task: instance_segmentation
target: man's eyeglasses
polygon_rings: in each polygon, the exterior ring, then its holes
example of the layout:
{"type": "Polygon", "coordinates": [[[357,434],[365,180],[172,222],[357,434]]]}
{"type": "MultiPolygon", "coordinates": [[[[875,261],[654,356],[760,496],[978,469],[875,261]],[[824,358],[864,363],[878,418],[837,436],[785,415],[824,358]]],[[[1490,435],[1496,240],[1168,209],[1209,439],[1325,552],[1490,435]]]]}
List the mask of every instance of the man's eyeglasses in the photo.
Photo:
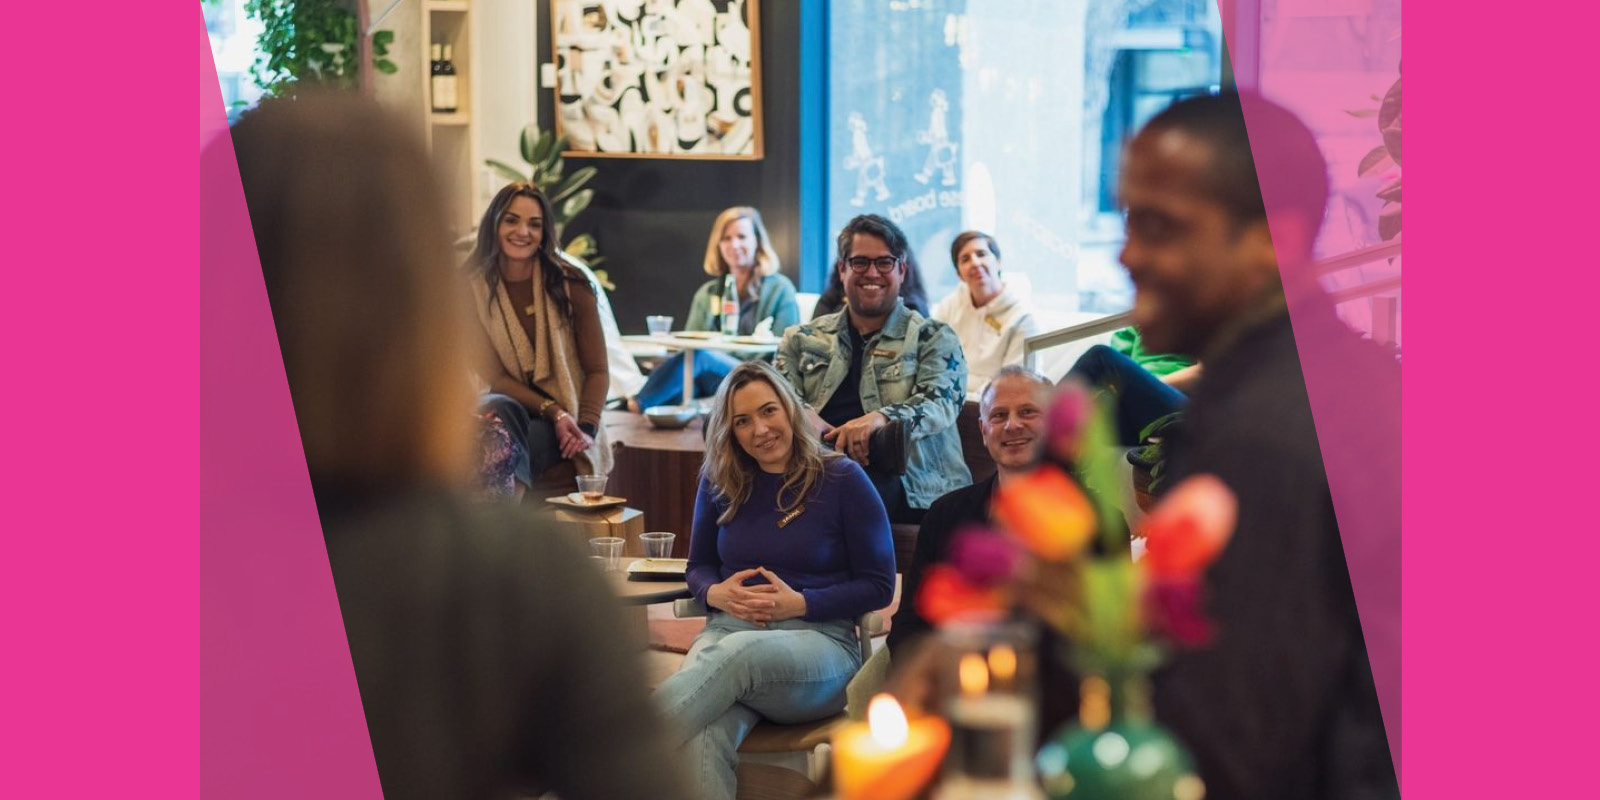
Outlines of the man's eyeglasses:
{"type": "Polygon", "coordinates": [[[876,258],[856,257],[846,259],[846,264],[853,272],[858,274],[866,272],[869,268],[873,268],[880,274],[886,274],[892,271],[901,263],[901,259],[890,256],[876,258]]]}

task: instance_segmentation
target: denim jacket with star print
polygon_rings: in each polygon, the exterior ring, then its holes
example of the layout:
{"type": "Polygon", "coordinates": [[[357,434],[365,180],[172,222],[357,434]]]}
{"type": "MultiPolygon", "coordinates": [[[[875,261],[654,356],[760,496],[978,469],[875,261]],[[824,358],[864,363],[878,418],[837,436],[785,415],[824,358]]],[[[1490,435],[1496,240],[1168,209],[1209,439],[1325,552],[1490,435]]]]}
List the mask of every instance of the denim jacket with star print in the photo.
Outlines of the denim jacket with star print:
{"type": "MultiPolygon", "coordinates": [[[[908,435],[907,468],[902,480],[910,507],[926,509],[937,497],[973,482],[963,457],[956,421],[965,398],[967,370],[959,339],[948,325],[926,318],[898,301],[882,329],[866,338],[867,356],[863,364],[861,385],[857,387],[864,412],[879,411],[891,420],[900,421],[908,435]]],[[[811,407],[821,409],[842,385],[852,357],[846,310],[790,328],[783,337],[774,364],[811,407]]]]}

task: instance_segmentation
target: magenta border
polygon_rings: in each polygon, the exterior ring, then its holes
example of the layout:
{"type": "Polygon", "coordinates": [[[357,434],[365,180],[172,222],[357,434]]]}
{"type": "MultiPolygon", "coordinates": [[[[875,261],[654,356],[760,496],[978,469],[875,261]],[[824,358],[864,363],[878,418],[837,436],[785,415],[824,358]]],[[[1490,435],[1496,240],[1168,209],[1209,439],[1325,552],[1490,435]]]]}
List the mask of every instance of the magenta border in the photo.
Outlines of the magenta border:
{"type": "MultiPolygon", "coordinates": [[[[1550,651],[1586,645],[1597,541],[1582,503],[1595,439],[1583,403],[1553,403],[1552,397],[1585,396],[1587,333],[1572,323],[1591,319],[1592,246],[1561,234],[1592,230],[1593,144],[1571,78],[1592,72],[1591,10],[1505,14],[1454,7],[1414,12],[1406,33],[1413,132],[1404,418],[1405,521],[1403,665],[1407,797],[1562,796],[1593,759],[1589,724],[1598,700],[1589,658],[1550,651]]],[[[72,20],[14,17],[19,29],[71,31],[72,53],[105,53],[103,61],[66,56],[60,36],[14,38],[15,58],[49,66],[52,78],[27,97],[32,117],[57,115],[68,122],[13,158],[18,186],[44,186],[9,221],[33,234],[8,241],[10,264],[59,264],[59,242],[82,241],[83,226],[58,214],[93,185],[136,187],[140,202],[107,223],[137,269],[104,272],[106,293],[85,293],[80,306],[103,325],[58,334],[68,351],[118,341],[108,376],[126,387],[109,410],[103,397],[71,397],[77,362],[31,346],[65,284],[55,268],[14,269],[0,303],[10,371],[46,391],[13,395],[10,453],[40,476],[4,513],[8,535],[0,592],[7,604],[7,639],[30,643],[7,680],[8,765],[0,783],[4,796],[63,796],[67,786],[128,797],[195,797],[200,737],[198,574],[198,253],[188,235],[199,212],[186,126],[190,90],[158,76],[182,73],[186,45],[177,38],[195,19],[192,5],[104,4],[72,20]],[[92,489],[70,478],[83,459],[63,453],[58,426],[93,419],[99,457],[135,467],[92,489]],[[100,170],[82,169],[85,152],[104,155],[100,170]]],[[[374,796],[370,754],[345,740],[327,775],[312,761],[276,761],[282,796],[374,796]]],[[[200,107],[215,114],[216,78],[201,36],[200,107]]],[[[207,706],[222,694],[276,687],[207,682],[207,706]]],[[[207,715],[206,737],[225,731],[229,722],[207,715]]],[[[305,722],[284,727],[297,735],[317,733],[305,722]]]]}

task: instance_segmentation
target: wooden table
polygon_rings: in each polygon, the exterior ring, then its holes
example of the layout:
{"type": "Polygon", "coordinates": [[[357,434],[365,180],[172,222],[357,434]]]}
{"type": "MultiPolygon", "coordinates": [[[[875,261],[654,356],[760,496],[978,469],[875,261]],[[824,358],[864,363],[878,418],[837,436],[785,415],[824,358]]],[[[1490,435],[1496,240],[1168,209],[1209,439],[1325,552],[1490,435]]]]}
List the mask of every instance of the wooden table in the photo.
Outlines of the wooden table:
{"type": "Polygon", "coordinates": [[[637,605],[647,605],[672,601],[692,597],[687,584],[683,581],[628,581],[626,571],[629,565],[640,559],[625,558],[620,561],[620,571],[615,573],[608,573],[607,577],[613,589],[624,604],[637,605]]]}
{"type": "Polygon", "coordinates": [[[609,494],[627,498],[629,505],[643,511],[648,529],[677,533],[672,556],[687,557],[694,503],[705,450],[703,421],[692,422],[687,428],[677,430],[657,429],[642,415],[621,411],[605,411],[602,422],[614,450],[614,464],[608,487],[609,494]]]}
{"type": "Polygon", "coordinates": [[[779,340],[775,338],[768,340],[756,340],[749,337],[725,337],[717,333],[706,338],[683,336],[675,334],[666,336],[642,335],[633,335],[621,337],[626,344],[642,346],[648,345],[673,350],[679,350],[685,353],[683,361],[683,403],[687,404],[694,399],[694,350],[710,350],[751,354],[772,354],[776,352],[779,340]]]}

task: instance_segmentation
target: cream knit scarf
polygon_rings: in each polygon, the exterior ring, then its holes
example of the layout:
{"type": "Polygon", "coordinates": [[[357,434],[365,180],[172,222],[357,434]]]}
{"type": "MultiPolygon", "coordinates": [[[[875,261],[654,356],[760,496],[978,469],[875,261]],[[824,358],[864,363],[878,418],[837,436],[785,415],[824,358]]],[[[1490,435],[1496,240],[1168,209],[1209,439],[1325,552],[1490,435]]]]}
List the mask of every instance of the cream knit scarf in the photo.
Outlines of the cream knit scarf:
{"type": "MultiPolygon", "coordinates": [[[[532,281],[534,311],[532,317],[537,338],[531,343],[502,280],[492,303],[489,298],[489,287],[481,278],[471,280],[476,313],[505,372],[542,392],[575,416],[579,406],[579,384],[582,370],[570,321],[562,316],[552,297],[547,294],[542,276],[543,264],[536,264],[532,281]]],[[[606,442],[604,429],[601,425],[596,432],[594,446],[575,458],[580,474],[608,474],[612,465],[611,451],[606,442]]]]}

